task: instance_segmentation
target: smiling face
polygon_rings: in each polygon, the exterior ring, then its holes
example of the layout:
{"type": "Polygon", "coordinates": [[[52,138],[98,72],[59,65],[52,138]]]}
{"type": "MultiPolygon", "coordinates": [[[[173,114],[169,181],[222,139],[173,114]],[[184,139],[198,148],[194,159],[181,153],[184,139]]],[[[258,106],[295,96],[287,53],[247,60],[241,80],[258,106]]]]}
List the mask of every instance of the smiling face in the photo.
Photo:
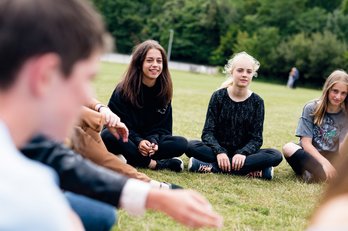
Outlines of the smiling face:
{"type": "Polygon", "coordinates": [[[162,72],[163,64],[163,60],[161,52],[157,49],[151,48],[146,54],[146,56],[144,60],[142,69],[143,73],[143,81],[144,83],[151,82],[155,82],[158,77],[162,72]]]}
{"type": "Polygon", "coordinates": [[[329,91],[328,96],[329,106],[336,107],[340,107],[341,105],[345,100],[347,96],[348,89],[346,84],[341,82],[337,82],[337,83],[333,85],[329,91]]]}
{"type": "Polygon", "coordinates": [[[233,84],[238,87],[248,87],[252,79],[254,73],[253,66],[253,61],[246,57],[240,57],[236,62],[234,69],[232,71],[233,84]]]}

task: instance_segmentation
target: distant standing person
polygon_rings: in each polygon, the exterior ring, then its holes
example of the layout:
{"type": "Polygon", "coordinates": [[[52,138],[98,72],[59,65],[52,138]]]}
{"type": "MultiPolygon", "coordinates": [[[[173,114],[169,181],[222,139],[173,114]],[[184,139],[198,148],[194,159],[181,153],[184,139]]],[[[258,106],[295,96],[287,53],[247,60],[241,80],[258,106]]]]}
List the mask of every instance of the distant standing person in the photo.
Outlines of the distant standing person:
{"type": "Polygon", "coordinates": [[[297,85],[297,83],[299,79],[299,72],[297,68],[296,67],[292,67],[290,72],[289,75],[288,81],[287,83],[287,87],[295,89],[297,85]]]}
{"type": "Polygon", "coordinates": [[[282,156],[280,152],[274,149],[260,149],[263,143],[264,101],[260,96],[250,90],[249,86],[260,65],[257,60],[245,52],[241,52],[236,54],[232,59],[230,59],[225,67],[225,72],[228,76],[228,80],[222,84],[221,88],[214,92],[210,100],[207,112],[206,119],[202,134],[202,141],[190,141],[188,151],[185,153],[190,157],[189,166],[189,171],[203,173],[207,172],[220,173],[220,172],[238,175],[246,175],[271,180],[273,177],[273,166],[277,166],[282,160],[282,156]]]}
{"type": "Polygon", "coordinates": [[[295,67],[292,68],[294,73],[293,76],[294,79],[293,84],[293,85],[294,90],[297,86],[300,75],[299,77],[299,70],[295,67]]]}
{"type": "Polygon", "coordinates": [[[313,182],[329,180],[333,178],[336,174],[336,169],[333,164],[338,155],[339,147],[347,133],[348,125],[347,111],[348,101],[347,95],[348,93],[348,74],[340,70],[336,70],[328,77],[324,85],[322,94],[320,99],[311,101],[305,105],[297,126],[296,134],[300,139],[299,144],[291,143],[287,143],[283,148],[283,153],[287,161],[297,175],[301,177],[307,182],[313,182]]]}
{"type": "Polygon", "coordinates": [[[114,135],[107,129],[103,129],[102,138],[108,150],[114,154],[118,154],[122,153],[127,160],[127,163],[135,167],[143,167],[155,170],[166,169],[178,172],[183,171],[183,162],[178,158],[174,158],[182,155],[187,149],[188,141],[183,137],[172,135],[172,108],[171,104],[173,92],[173,87],[170,73],[168,67],[167,57],[163,48],[157,41],[152,40],[148,40],[135,47],[132,55],[132,59],[127,71],[122,81],[118,84],[111,97],[108,106],[113,113],[117,114],[129,129],[129,138],[128,142],[124,142],[120,139],[116,139],[114,135]]]}

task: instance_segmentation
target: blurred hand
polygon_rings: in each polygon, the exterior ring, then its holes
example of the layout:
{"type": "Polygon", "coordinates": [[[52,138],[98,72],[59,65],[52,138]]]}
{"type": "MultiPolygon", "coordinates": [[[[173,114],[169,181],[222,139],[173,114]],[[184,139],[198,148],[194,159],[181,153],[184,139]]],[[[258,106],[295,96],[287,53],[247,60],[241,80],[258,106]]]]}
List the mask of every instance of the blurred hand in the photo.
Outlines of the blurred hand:
{"type": "Polygon", "coordinates": [[[226,153],[221,153],[217,155],[217,157],[218,165],[221,170],[225,172],[230,172],[231,170],[231,164],[229,158],[226,153]]]}
{"type": "Polygon", "coordinates": [[[223,218],[215,212],[214,212],[210,203],[202,196],[198,193],[194,191],[186,190],[165,190],[153,189],[149,192],[146,204],[147,208],[163,212],[182,224],[191,228],[199,228],[208,227],[221,228],[223,224],[223,218]]]}
{"type": "Polygon", "coordinates": [[[107,107],[104,107],[104,106],[100,108],[100,113],[104,116],[106,123],[105,125],[109,127],[114,127],[120,122],[120,118],[115,114],[107,107]]]}
{"type": "Polygon", "coordinates": [[[128,142],[128,137],[129,133],[128,129],[124,123],[120,122],[119,122],[114,126],[107,126],[108,130],[118,139],[122,138],[123,142],[128,142]]]}
{"type": "Polygon", "coordinates": [[[138,149],[140,153],[144,156],[149,156],[150,152],[152,149],[152,145],[150,141],[146,140],[142,140],[139,144],[138,149]]]}
{"type": "Polygon", "coordinates": [[[326,175],[327,181],[329,181],[335,177],[336,177],[337,173],[336,169],[335,169],[329,161],[325,161],[327,162],[322,163],[323,169],[324,170],[326,175]]]}
{"type": "Polygon", "coordinates": [[[68,214],[68,215],[72,222],[72,226],[73,226],[71,230],[72,231],[83,231],[85,230],[83,225],[79,217],[78,216],[74,211],[69,209],[68,214]]]}
{"type": "Polygon", "coordinates": [[[149,156],[151,156],[155,154],[158,150],[158,145],[154,143],[151,143],[151,150],[149,152],[149,156]]]}
{"type": "Polygon", "coordinates": [[[243,167],[245,162],[246,156],[241,154],[235,154],[232,159],[232,169],[236,171],[238,171],[243,167]]]}

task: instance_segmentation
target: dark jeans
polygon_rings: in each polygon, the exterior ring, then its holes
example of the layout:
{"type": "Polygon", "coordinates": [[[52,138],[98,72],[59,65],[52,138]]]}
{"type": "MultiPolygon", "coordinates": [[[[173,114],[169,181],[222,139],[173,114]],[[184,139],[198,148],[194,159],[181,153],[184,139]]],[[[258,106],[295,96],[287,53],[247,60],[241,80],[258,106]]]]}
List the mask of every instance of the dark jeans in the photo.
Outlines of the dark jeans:
{"type": "Polygon", "coordinates": [[[150,157],[144,156],[139,152],[138,148],[133,141],[129,140],[125,144],[121,139],[117,140],[114,135],[110,133],[107,129],[103,129],[101,136],[109,152],[116,154],[121,154],[127,159],[127,163],[135,167],[147,167],[152,159],[156,160],[167,159],[180,156],[187,151],[188,141],[184,137],[167,135],[161,135],[158,144],[158,150],[155,154],[150,157]]]}
{"type": "MultiPolygon", "coordinates": [[[[275,166],[279,165],[282,160],[282,154],[278,150],[272,149],[260,149],[257,153],[251,154],[246,157],[244,165],[239,171],[232,170],[231,174],[241,175],[245,175],[251,172],[261,170],[268,167],[275,166]]],[[[188,147],[188,151],[187,149],[186,156],[193,157],[204,162],[211,163],[217,162],[216,156],[210,147],[204,144],[203,142],[195,140],[196,141],[190,141],[188,147]]],[[[227,153],[229,157],[233,158],[233,154],[227,153]]]]}
{"type": "Polygon", "coordinates": [[[297,175],[302,175],[306,169],[310,174],[312,174],[314,183],[315,182],[324,181],[326,180],[326,175],[321,164],[311,155],[302,149],[298,149],[293,155],[288,158],[286,158],[286,160],[292,168],[296,174],[297,175]]]}
{"type": "Polygon", "coordinates": [[[87,197],[69,192],[64,193],[71,207],[81,220],[86,231],[109,231],[112,227],[116,221],[116,209],[109,205],[87,197]]]}

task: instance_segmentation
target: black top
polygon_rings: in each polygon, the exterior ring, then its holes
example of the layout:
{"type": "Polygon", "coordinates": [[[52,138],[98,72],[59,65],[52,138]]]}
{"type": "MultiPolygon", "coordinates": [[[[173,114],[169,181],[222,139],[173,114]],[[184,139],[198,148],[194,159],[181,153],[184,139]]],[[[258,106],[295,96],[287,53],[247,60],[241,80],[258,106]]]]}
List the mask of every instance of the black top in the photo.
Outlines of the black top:
{"type": "Polygon", "coordinates": [[[255,153],[259,150],[262,145],[263,140],[262,136],[264,117],[264,103],[261,97],[254,93],[244,101],[238,102],[233,101],[229,96],[226,88],[215,91],[210,100],[206,117],[206,119],[202,134],[202,141],[207,145],[211,147],[216,155],[222,153],[227,153],[231,155],[238,154],[242,154],[247,155],[255,153]]]}
{"type": "Polygon", "coordinates": [[[143,101],[143,106],[141,109],[134,106],[126,99],[122,95],[118,88],[114,91],[109,101],[108,106],[113,112],[121,118],[121,121],[125,123],[129,130],[129,139],[135,143],[138,146],[140,142],[144,139],[157,144],[160,135],[172,135],[172,110],[171,103],[163,107],[160,102],[156,97],[160,89],[158,84],[150,88],[143,84],[142,87],[141,93],[143,101]]]}

